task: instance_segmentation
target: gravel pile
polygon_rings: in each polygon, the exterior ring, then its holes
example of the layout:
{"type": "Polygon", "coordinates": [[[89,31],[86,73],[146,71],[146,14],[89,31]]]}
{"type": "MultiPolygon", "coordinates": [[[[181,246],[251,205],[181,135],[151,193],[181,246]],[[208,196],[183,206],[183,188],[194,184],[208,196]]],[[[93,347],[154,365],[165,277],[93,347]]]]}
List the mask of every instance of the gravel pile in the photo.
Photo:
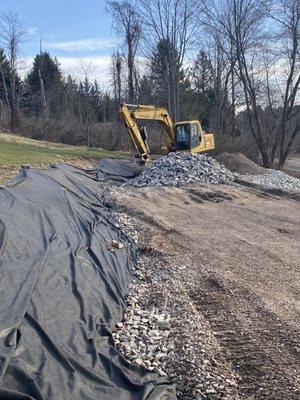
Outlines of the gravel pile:
{"type": "MultiPolygon", "coordinates": [[[[113,334],[116,346],[126,358],[134,364],[144,367],[149,370],[154,370],[162,375],[166,375],[165,371],[167,363],[174,355],[174,346],[169,339],[171,330],[170,321],[170,315],[165,311],[156,307],[150,309],[144,308],[140,302],[140,298],[146,288],[146,284],[140,282],[139,285],[132,285],[130,295],[128,298],[127,308],[122,322],[117,323],[116,330],[113,334]]],[[[141,273],[138,275],[141,277],[141,273]]]]}
{"type": "Polygon", "coordinates": [[[207,155],[203,155],[186,153],[169,153],[168,155],[157,158],[151,165],[146,167],[139,176],[129,181],[125,184],[136,187],[155,186],[178,186],[193,183],[205,183],[216,184],[231,183],[235,181],[240,183],[245,182],[251,183],[259,188],[267,190],[273,189],[280,190],[284,192],[300,192],[300,180],[280,171],[268,170],[258,166],[254,163],[245,157],[247,164],[240,156],[234,159],[237,164],[239,159],[243,161],[241,171],[246,171],[248,164],[250,173],[245,173],[240,174],[232,172],[213,158],[207,155]],[[255,165],[256,169],[252,166],[255,165]]]}
{"type": "Polygon", "coordinates": [[[175,186],[197,182],[204,183],[211,183],[216,184],[232,182],[235,178],[235,174],[226,169],[223,165],[219,164],[214,158],[204,155],[185,153],[169,153],[168,155],[157,158],[151,166],[145,168],[143,172],[137,177],[129,181],[129,184],[137,187],[152,186],[175,186]]]}
{"type": "MultiPolygon", "coordinates": [[[[141,298],[148,297],[149,291],[149,282],[152,272],[152,268],[146,264],[147,257],[140,255],[136,265],[132,268],[133,282],[129,287],[129,292],[126,298],[126,308],[122,322],[116,323],[116,330],[112,333],[116,346],[125,357],[134,364],[144,367],[149,370],[154,370],[165,377],[166,374],[165,369],[168,362],[174,355],[173,351],[174,346],[169,337],[171,332],[170,315],[166,310],[160,307],[153,305],[144,304],[141,298]]],[[[135,243],[143,247],[141,232],[133,221],[124,212],[113,212],[112,215],[116,226],[135,243]]]]}
{"type": "Polygon", "coordinates": [[[264,175],[241,175],[240,178],[245,181],[266,190],[280,190],[286,192],[296,193],[300,192],[300,179],[292,177],[284,172],[272,170],[268,170],[264,175]]]}

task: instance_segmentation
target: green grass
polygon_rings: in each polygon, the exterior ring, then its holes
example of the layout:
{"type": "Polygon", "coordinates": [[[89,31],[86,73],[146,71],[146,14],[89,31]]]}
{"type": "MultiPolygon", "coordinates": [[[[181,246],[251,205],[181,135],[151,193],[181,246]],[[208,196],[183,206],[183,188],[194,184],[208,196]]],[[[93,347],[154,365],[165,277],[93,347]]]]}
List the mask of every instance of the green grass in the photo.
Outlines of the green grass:
{"type": "Polygon", "coordinates": [[[128,153],[118,152],[111,152],[96,148],[90,148],[83,146],[72,146],[56,143],[52,143],[44,141],[38,141],[19,136],[0,132],[0,181],[2,182],[8,179],[14,175],[22,165],[28,164],[34,167],[46,167],[52,163],[68,162],[80,166],[87,166],[95,164],[98,159],[110,157],[123,157],[128,155],[128,153]]]}

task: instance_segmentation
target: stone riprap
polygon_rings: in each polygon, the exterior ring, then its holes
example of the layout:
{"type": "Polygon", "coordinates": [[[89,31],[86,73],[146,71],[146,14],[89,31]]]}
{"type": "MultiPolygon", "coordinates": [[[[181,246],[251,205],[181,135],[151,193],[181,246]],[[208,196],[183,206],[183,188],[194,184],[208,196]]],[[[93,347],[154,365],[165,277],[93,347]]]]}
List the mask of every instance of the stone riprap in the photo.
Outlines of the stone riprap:
{"type": "Polygon", "coordinates": [[[252,184],[266,190],[278,190],[286,192],[299,193],[300,191],[300,180],[289,175],[283,172],[274,170],[269,170],[263,175],[241,175],[240,177],[242,180],[252,184]]]}
{"type": "Polygon", "coordinates": [[[232,173],[210,156],[204,155],[185,153],[169,153],[168,155],[159,157],[137,177],[129,181],[129,184],[137,187],[152,186],[177,186],[196,182],[203,183],[214,183],[212,184],[228,183],[234,181],[236,174],[232,173]]]}

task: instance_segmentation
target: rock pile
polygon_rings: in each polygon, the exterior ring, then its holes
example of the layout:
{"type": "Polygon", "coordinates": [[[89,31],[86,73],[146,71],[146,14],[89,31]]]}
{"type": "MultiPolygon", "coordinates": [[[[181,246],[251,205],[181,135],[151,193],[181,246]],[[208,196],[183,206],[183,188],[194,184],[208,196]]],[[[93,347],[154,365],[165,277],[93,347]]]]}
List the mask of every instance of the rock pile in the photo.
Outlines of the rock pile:
{"type": "MultiPolygon", "coordinates": [[[[115,227],[119,229],[128,237],[136,244],[137,244],[140,238],[140,234],[139,229],[136,225],[125,213],[119,212],[111,212],[111,216],[112,216],[115,227]]],[[[113,190],[114,188],[110,189],[113,190]]]]}
{"type": "MultiPolygon", "coordinates": [[[[216,184],[231,183],[235,181],[239,183],[247,182],[266,190],[274,189],[286,192],[300,192],[300,180],[280,171],[270,170],[257,166],[259,173],[251,174],[251,172],[256,171],[253,167],[249,168],[250,173],[239,174],[235,172],[232,172],[213,158],[207,155],[203,155],[186,153],[169,153],[168,155],[159,157],[149,166],[144,169],[141,174],[133,179],[124,184],[137,187],[154,186],[179,186],[194,183],[207,183],[216,184]],[[264,172],[261,174],[260,168],[264,172]]],[[[245,171],[247,165],[244,163],[242,171],[245,171]]]]}
{"type": "Polygon", "coordinates": [[[223,165],[219,164],[216,160],[209,156],[196,154],[184,153],[169,153],[168,155],[157,158],[151,166],[145,168],[143,172],[137,177],[128,182],[129,184],[137,187],[152,186],[177,186],[196,182],[205,183],[211,183],[216,184],[232,182],[235,178],[235,174],[226,169],[223,165]]]}
{"type": "MultiPolygon", "coordinates": [[[[127,359],[136,365],[143,366],[149,370],[154,370],[165,376],[166,363],[174,356],[174,352],[170,350],[172,346],[169,342],[169,338],[171,330],[170,321],[170,315],[162,310],[154,307],[151,310],[143,309],[139,303],[139,296],[130,295],[127,305],[127,309],[122,322],[117,323],[116,330],[113,334],[116,346],[127,359]]],[[[138,289],[143,290],[141,283],[138,289]]]]}
{"type": "MultiPolygon", "coordinates": [[[[146,282],[149,278],[151,271],[145,264],[145,257],[140,256],[138,262],[132,269],[132,273],[134,277],[133,282],[129,287],[129,293],[126,299],[126,310],[123,316],[122,322],[117,322],[115,331],[112,334],[115,341],[115,345],[124,356],[134,364],[145,367],[149,370],[154,370],[162,375],[167,375],[164,371],[167,363],[174,355],[172,348],[173,345],[169,339],[171,331],[170,314],[164,310],[157,306],[145,307],[142,303],[141,298],[150,290],[146,282]]],[[[141,234],[133,220],[128,217],[125,213],[119,212],[112,212],[112,216],[114,221],[115,226],[119,229],[136,244],[140,243],[141,239],[141,234]]]]}
{"type": "Polygon", "coordinates": [[[264,175],[241,175],[240,178],[245,181],[266,190],[280,190],[285,192],[289,192],[300,193],[300,179],[292,177],[284,172],[272,170],[268,170],[264,175]]]}

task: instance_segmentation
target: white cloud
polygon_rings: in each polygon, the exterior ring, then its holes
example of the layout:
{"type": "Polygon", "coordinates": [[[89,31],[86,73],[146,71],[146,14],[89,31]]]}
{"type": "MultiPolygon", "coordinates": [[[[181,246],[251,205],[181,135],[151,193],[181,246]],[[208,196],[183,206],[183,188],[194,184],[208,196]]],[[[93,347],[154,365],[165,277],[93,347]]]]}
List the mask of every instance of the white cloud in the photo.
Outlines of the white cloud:
{"type": "Polygon", "coordinates": [[[27,34],[31,36],[33,36],[37,33],[38,29],[37,27],[31,27],[27,28],[27,34]]]}
{"type": "Polygon", "coordinates": [[[109,85],[109,68],[111,61],[110,56],[88,56],[79,58],[73,57],[68,57],[65,56],[61,57],[56,57],[61,65],[62,70],[65,75],[69,74],[79,80],[83,78],[87,74],[90,80],[97,80],[101,85],[108,87],[109,85]]]}
{"type": "Polygon", "coordinates": [[[44,46],[50,49],[62,50],[67,51],[94,51],[103,49],[112,48],[113,46],[113,40],[110,39],[92,38],[90,39],[84,39],[72,41],[56,42],[48,42],[44,43],[44,46]]]}

